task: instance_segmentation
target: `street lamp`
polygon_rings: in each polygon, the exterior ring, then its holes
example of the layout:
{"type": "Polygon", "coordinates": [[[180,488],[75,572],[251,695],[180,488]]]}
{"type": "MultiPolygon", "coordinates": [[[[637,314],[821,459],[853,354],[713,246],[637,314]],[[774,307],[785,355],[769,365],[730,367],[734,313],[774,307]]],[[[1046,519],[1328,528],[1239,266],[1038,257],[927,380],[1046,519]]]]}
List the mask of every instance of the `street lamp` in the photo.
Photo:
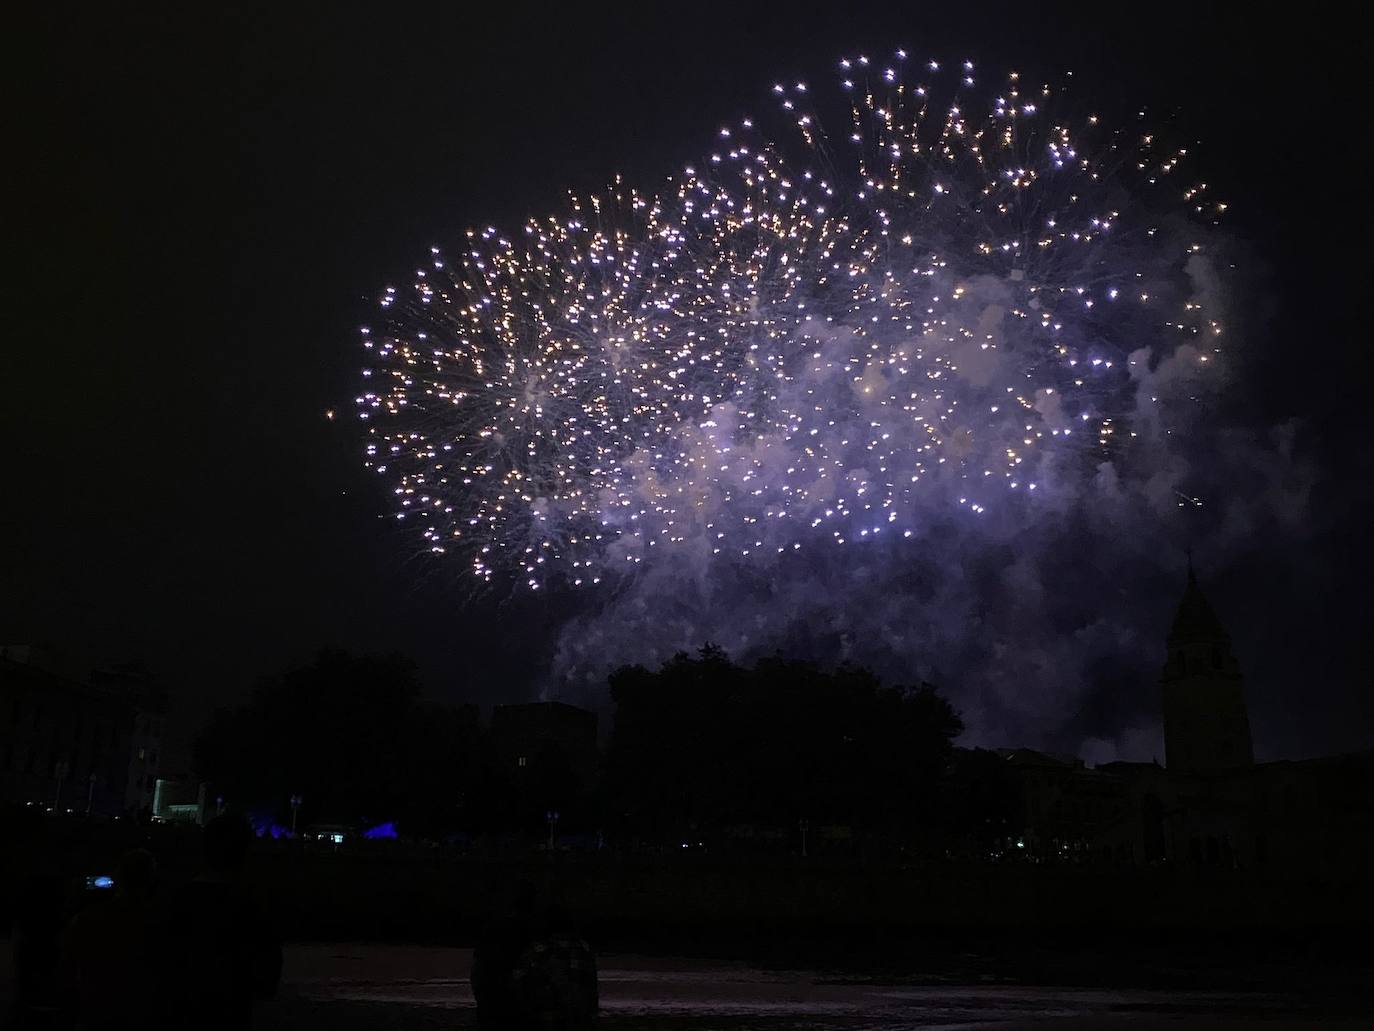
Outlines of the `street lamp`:
{"type": "Polygon", "coordinates": [[[290,795],[290,803],[292,810],[292,819],[291,832],[293,837],[297,835],[297,821],[299,808],[303,801],[302,795],[297,794],[290,795]]]}
{"type": "Polygon", "coordinates": [[[557,811],[550,810],[546,812],[546,816],[549,828],[549,839],[548,846],[550,851],[554,850],[556,837],[556,828],[560,815],[557,811]]]}

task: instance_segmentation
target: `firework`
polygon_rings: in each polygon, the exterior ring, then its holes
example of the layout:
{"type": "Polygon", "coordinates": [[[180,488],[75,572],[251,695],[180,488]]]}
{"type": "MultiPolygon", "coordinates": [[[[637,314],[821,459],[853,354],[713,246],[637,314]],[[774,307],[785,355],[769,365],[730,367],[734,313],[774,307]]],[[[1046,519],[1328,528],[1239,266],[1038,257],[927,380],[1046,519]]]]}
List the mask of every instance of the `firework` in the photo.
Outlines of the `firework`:
{"type": "Polygon", "coordinates": [[[1210,228],[1223,209],[1187,171],[1187,150],[1159,141],[1143,117],[1113,126],[1057,86],[1024,84],[1015,72],[985,88],[971,63],[916,62],[900,50],[888,61],[842,60],[837,90],[811,90],[804,81],[774,85],[766,119],[741,118],[719,129],[714,149],[651,196],[618,182],[508,236],[493,228],[470,232],[461,253],[434,252],[408,288],[385,291],[380,322],[364,331],[366,389],[357,400],[368,430],[367,463],[394,486],[397,517],[417,528],[430,552],[458,554],[478,581],[584,585],[622,576],[666,548],[711,561],[771,562],[808,549],[912,537],[933,514],[962,510],[973,520],[1013,498],[1023,506],[1092,463],[1127,460],[1138,427],[1169,422],[1173,398],[1150,397],[1158,412],[1141,412],[1137,371],[1168,359],[1215,363],[1222,331],[1196,283],[1210,228]]]}

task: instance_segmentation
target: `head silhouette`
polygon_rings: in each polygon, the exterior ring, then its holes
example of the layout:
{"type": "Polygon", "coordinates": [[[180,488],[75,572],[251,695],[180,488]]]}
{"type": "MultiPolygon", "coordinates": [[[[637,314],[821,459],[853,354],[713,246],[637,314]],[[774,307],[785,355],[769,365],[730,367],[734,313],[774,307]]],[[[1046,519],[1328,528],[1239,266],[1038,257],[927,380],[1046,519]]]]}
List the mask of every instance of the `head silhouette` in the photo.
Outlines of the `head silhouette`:
{"type": "Polygon", "coordinates": [[[157,861],[150,851],[139,848],[126,852],[121,858],[116,883],[116,887],[120,894],[128,898],[145,899],[152,895],[157,875],[157,861]]]}
{"type": "Polygon", "coordinates": [[[203,838],[203,848],[206,867],[211,871],[219,873],[237,873],[243,869],[253,837],[252,830],[242,818],[226,814],[214,818],[205,827],[203,838]]]}
{"type": "Polygon", "coordinates": [[[575,925],[567,908],[559,902],[553,902],[545,908],[543,921],[546,931],[551,934],[571,934],[575,932],[575,925]]]}

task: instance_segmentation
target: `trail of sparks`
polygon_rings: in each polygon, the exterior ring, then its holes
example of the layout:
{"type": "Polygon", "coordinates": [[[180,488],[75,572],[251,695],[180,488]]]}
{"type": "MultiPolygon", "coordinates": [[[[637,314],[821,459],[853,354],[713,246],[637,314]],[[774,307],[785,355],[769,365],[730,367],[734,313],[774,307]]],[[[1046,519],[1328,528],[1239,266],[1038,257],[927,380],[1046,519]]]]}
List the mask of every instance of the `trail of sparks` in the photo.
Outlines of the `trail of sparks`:
{"type": "Polygon", "coordinates": [[[777,84],[772,98],[787,132],[772,139],[748,117],[719,130],[715,151],[650,196],[620,182],[508,237],[491,228],[472,233],[454,261],[436,248],[407,290],[387,289],[378,326],[362,330],[368,363],[358,409],[369,430],[366,463],[393,482],[399,518],[418,525],[429,551],[459,553],[480,582],[509,577],[534,589],[556,581],[579,586],[622,575],[661,549],[692,548],[704,561],[761,559],[822,546],[913,535],[935,506],[980,515],[1007,493],[1053,489],[1066,464],[1123,455],[1133,434],[1132,365],[1192,347],[1200,364],[1215,357],[1221,329],[1196,298],[1188,268],[1225,205],[1208,201],[1206,184],[1183,179],[1187,150],[1165,147],[1142,125],[1110,130],[1051,86],[1026,87],[1014,72],[994,91],[980,87],[970,61],[946,69],[896,53],[886,68],[865,58],[840,62],[840,134],[828,135],[806,83],[777,84]]]}

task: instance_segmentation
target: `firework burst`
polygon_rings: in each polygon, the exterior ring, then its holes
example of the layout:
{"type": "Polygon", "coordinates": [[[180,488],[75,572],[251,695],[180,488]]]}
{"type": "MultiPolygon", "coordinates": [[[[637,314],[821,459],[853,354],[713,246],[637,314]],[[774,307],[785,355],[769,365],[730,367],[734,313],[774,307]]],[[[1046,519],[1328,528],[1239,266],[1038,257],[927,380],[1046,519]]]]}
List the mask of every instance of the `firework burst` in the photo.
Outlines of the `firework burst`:
{"type": "Polygon", "coordinates": [[[1014,73],[985,88],[971,63],[916,62],[899,50],[889,61],[842,60],[838,88],[818,100],[805,82],[776,84],[766,119],[743,118],[719,129],[715,149],[650,196],[620,183],[507,237],[493,228],[470,232],[461,255],[436,250],[408,288],[386,290],[379,323],[364,331],[367,385],[357,402],[368,430],[367,463],[394,485],[398,518],[417,526],[429,551],[460,554],[477,581],[584,585],[622,576],[667,548],[709,561],[771,562],[808,549],[916,536],[928,518],[962,510],[973,520],[1014,497],[1023,506],[1090,462],[1127,461],[1138,422],[1168,422],[1171,398],[1149,398],[1160,410],[1141,415],[1137,371],[1179,357],[1205,371],[1218,357],[1220,328],[1197,286],[1210,228],[1224,209],[1186,169],[1187,150],[1159,141],[1144,119],[1112,127],[1058,86],[1024,84],[1014,73]]]}

